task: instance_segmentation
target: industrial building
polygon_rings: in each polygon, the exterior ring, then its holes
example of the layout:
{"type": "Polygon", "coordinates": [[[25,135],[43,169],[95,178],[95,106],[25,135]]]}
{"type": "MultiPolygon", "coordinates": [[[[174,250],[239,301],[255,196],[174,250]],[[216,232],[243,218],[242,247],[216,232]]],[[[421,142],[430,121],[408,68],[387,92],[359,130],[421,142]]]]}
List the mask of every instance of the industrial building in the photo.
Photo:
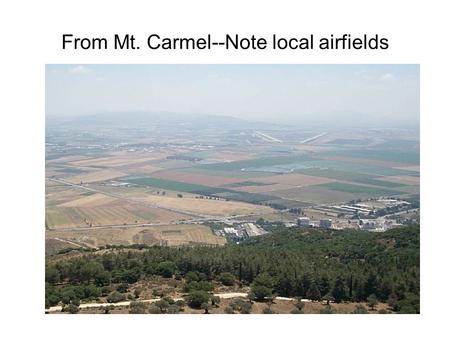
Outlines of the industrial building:
{"type": "Polygon", "coordinates": [[[310,218],[306,217],[299,217],[297,220],[297,225],[302,226],[308,227],[310,224],[310,218]]]}
{"type": "Polygon", "coordinates": [[[332,222],[332,220],[330,219],[321,219],[319,223],[319,226],[322,228],[331,228],[332,222]]]}

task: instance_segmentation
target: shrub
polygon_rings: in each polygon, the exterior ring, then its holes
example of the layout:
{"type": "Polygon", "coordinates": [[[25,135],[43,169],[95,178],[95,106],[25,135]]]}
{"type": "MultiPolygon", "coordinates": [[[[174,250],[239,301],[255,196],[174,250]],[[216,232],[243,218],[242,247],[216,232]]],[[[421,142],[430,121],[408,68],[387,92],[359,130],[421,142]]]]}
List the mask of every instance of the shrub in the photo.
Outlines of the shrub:
{"type": "Polygon", "coordinates": [[[229,306],[225,308],[224,311],[225,314],[234,314],[234,310],[230,307],[229,306]]]}
{"type": "Polygon", "coordinates": [[[128,290],[128,284],[126,283],[122,283],[117,286],[117,291],[121,293],[126,293],[128,290]]]}
{"type": "Polygon", "coordinates": [[[363,305],[361,304],[357,304],[353,312],[351,313],[356,314],[368,314],[367,308],[363,305]]]}
{"type": "Polygon", "coordinates": [[[250,293],[249,295],[250,299],[257,300],[264,300],[264,299],[272,294],[272,290],[264,286],[260,285],[253,285],[251,288],[250,293]]]}
{"type": "Polygon", "coordinates": [[[234,285],[234,276],[230,273],[226,272],[219,274],[219,278],[218,278],[221,283],[226,286],[230,286],[234,285]]]}
{"type": "Polygon", "coordinates": [[[62,311],[65,312],[67,312],[71,314],[75,314],[79,312],[79,308],[78,306],[73,304],[69,304],[69,305],[63,307],[62,311]]]}
{"type": "Polygon", "coordinates": [[[155,306],[154,304],[150,306],[148,311],[149,311],[150,314],[160,314],[162,313],[160,308],[157,306],[155,306]]]}
{"type": "Polygon", "coordinates": [[[230,307],[235,311],[237,311],[241,313],[242,314],[249,314],[251,310],[252,306],[252,304],[242,299],[237,299],[230,303],[230,307]]]}
{"type": "Polygon", "coordinates": [[[265,314],[275,314],[275,313],[271,308],[267,307],[263,309],[262,313],[265,314]]]}
{"type": "Polygon", "coordinates": [[[334,314],[335,312],[331,306],[330,305],[326,305],[325,307],[320,310],[320,314],[334,314]]]}
{"type": "Polygon", "coordinates": [[[147,313],[148,309],[145,303],[141,302],[131,302],[130,305],[129,313],[132,314],[143,314],[147,313]]]}
{"type": "Polygon", "coordinates": [[[171,278],[175,272],[176,268],[176,264],[171,261],[166,261],[159,263],[156,270],[159,275],[166,278],[171,278]]]}
{"type": "Polygon", "coordinates": [[[170,305],[169,306],[167,309],[167,313],[170,314],[178,314],[180,311],[180,307],[178,305],[174,304],[170,305]]]}
{"type": "Polygon", "coordinates": [[[190,307],[195,308],[200,308],[203,303],[205,303],[209,302],[210,296],[207,292],[200,290],[195,290],[191,292],[190,292],[188,296],[187,295],[187,300],[190,307]]]}
{"type": "Polygon", "coordinates": [[[116,291],[115,291],[108,295],[107,300],[110,303],[116,303],[122,301],[123,301],[127,298],[126,297],[125,295],[120,293],[116,291]]]}

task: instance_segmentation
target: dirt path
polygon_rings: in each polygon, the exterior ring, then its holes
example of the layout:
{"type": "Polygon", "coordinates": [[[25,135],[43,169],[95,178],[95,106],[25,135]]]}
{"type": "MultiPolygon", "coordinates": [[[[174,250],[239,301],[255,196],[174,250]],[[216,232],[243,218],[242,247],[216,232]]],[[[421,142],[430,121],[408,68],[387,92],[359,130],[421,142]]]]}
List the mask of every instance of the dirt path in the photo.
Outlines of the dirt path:
{"type": "MultiPolygon", "coordinates": [[[[110,306],[116,307],[119,306],[129,306],[132,301],[122,301],[124,302],[110,303],[88,303],[80,304],[79,309],[95,308],[100,308],[110,306]]],[[[221,299],[240,298],[238,297],[247,298],[249,293],[243,293],[236,292],[232,293],[227,293],[213,294],[221,299]]],[[[46,312],[59,312],[62,310],[62,306],[53,306],[46,310],[46,312]]],[[[138,300],[138,302],[147,303],[153,303],[158,301],[162,298],[152,298],[154,299],[138,300]]],[[[276,297],[275,300],[290,301],[295,301],[295,298],[281,297],[276,297]]],[[[311,300],[307,299],[302,299],[303,302],[311,302],[311,300]]],[[[182,300],[184,298],[174,298],[175,301],[182,300]]]]}

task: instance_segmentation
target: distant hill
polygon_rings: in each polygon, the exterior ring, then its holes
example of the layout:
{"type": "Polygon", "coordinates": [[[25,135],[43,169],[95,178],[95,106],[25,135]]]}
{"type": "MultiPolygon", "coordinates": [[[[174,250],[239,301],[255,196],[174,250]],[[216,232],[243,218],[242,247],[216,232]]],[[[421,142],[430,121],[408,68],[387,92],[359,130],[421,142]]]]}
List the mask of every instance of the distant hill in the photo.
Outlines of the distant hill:
{"type": "Polygon", "coordinates": [[[200,128],[205,129],[218,128],[234,130],[277,127],[272,123],[251,121],[238,118],[221,115],[195,114],[160,112],[138,112],[120,113],[113,112],[109,113],[102,113],[72,117],[46,117],[47,126],[54,126],[63,125],[68,126],[90,128],[98,126],[116,128],[114,127],[127,128],[136,128],[149,126],[153,127],[157,126],[168,127],[176,125],[183,126],[186,128],[200,128]]]}

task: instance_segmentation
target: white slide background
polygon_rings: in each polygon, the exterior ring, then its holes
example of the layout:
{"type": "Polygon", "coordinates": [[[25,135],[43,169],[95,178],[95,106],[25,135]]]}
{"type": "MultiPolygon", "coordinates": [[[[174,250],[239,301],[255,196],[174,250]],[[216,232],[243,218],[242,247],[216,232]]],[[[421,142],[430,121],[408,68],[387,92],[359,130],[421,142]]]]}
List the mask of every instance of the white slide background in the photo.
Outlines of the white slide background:
{"type": "Polygon", "coordinates": [[[447,287],[449,279],[448,246],[450,234],[447,214],[449,185],[448,174],[449,94],[448,11],[445,1],[288,1],[79,1],[3,1],[0,5],[1,154],[1,256],[2,264],[0,304],[2,336],[86,337],[99,336],[127,337],[198,336],[283,336],[374,337],[393,336],[412,337],[434,334],[442,336],[449,332],[445,321],[448,316],[447,287]],[[44,211],[45,67],[47,63],[375,63],[415,63],[421,65],[421,150],[422,156],[421,315],[404,315],[364,316],[346,315],[324,316],[317,315],[233,316],[120,316],[44,316],[44,211]],[[389,38],[390,48],[384,51],[232,51],[152,51],[144,47],[146,36],[155,32],[163,36],[201,36],[209,33],[216,37],[232,34],[269,36],[274,33],[285,36],[322,35],[351,33],[353,37],[365,34],[380,34],[389,38]],[[70,33],[80,36],[112,36],[116,33],[133,33],[143,46],[137,51],[73,51],[61,49],[62,33],[70,33]]]}

